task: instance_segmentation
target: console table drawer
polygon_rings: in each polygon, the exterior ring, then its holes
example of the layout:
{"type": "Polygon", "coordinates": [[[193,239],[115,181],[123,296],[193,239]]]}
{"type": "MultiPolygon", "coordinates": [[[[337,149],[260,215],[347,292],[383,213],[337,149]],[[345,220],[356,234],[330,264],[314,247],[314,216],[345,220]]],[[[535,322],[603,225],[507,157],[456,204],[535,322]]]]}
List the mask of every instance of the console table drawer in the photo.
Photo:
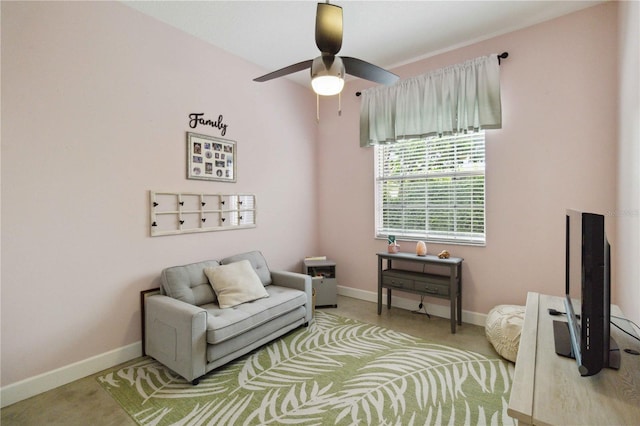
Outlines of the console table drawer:
{"type": "Polygon", "coordinates": [[[413,284],[415,285],[414,289],[417,291],[426,293],[432,295],[437,296],[448,297],[450,294],[450,287],[448,283],[443,285],[441,284],[426,282],[419,282],[417,281],[413,284]]]}
{"type": "Polygon", "coordinates": [[[410,279],[403,278],[391,275],[383,275],[382,283],[383,281],[383,286],[387,286],[395,288],[412,289],[414,288],[414,281],[410,279]]]}

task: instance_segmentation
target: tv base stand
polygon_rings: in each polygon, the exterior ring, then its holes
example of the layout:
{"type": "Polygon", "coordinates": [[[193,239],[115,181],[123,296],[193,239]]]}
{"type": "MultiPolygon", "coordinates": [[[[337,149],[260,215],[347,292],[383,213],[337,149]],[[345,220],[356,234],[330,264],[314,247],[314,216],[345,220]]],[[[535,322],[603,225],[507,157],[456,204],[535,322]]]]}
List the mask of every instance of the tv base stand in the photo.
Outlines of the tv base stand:
{"type": "MultiPolygon", "coordinates": [[[[553,330],[555,351],[557,355],[575,359],[575,355],[572,349],[570,332],[569,327],[567,322],[554,320],[553,323],[553,330]]],[[[620,350],[615,340],[611,337],[610,342],[609,361],[608,368],[615,369],[620,369],[620,350]]]]}

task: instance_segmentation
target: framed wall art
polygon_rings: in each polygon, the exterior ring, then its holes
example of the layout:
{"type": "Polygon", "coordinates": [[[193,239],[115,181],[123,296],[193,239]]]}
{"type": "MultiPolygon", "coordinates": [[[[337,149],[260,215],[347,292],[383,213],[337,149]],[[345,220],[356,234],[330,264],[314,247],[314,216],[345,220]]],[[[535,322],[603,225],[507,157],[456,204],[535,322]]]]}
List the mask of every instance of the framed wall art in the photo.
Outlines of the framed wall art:
{"type": "Polygon", "coordinates": [[[189,132],[187,134],[187,179],[207,180],[229,182],[236,182],[236,176],[237,150],[236,141],[189,132]]]}

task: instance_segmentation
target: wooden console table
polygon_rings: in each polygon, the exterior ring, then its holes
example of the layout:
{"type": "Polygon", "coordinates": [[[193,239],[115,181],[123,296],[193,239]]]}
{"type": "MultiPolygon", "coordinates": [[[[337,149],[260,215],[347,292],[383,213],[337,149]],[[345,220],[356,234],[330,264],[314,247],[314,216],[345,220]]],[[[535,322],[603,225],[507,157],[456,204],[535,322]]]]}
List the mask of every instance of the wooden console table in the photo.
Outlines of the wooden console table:
{"type": "Polygon", "coordinates": [[[381,315],[382,303],[382,289],[387,288],[387,308],[390,310],[392,289],[450,300],[450,307],[451,333],[456,333],[456,318],[458,326],[462,324],[461,302],[462,284],[462,273],[461,266],[464,259],[452,257],[444,260],[432,255],[420,256],[409,253],[377,253],[378,259],[378,315],[381,315]],[[416,262],[425,265],[432,265],[449,268],[449,275],[441,275],[393,268],[393,260],[409,262],[416,262]],[[383,259],[387,259],[387,268],[383,270],[383,259]]]}
{"type": "MultiPolygon", "coordinates": [[[[565,312],[563,298],[535,293],[528,293],[525,316],[515,368],[515,373],[507,413],[521,424],[568,425],[638,425],[640,421],[640,357],[624,352],[625,347],[638,350],[640,343],[611,325],[611,334],[618,344],[621,352],[621,366],[619,370],[605,368],[593,376],[581,377],[575,360],[559,356],[555,353],[553,330],[553,320],[564,320],[564,316],[551,316],[548,312],[549,307],[565,312]]],[[[612,318],[612,321],[631,333],[633,327],[625,320],[612,318]]],[[[618,317],[623,317],[621,310],[613,304],[610,313],[618,317]]]]}

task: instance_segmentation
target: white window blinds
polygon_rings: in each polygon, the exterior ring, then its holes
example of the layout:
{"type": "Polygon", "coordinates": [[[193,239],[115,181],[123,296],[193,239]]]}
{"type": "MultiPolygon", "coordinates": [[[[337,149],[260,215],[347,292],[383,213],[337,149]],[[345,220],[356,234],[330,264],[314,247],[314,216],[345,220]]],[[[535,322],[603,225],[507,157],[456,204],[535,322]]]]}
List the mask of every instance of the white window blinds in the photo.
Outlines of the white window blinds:
{"type": "Polygon", "coordinates": [[[485,144],[484,131],[471,134],[416,139],[375,146],[376,200],[376,237],[385,237],[389,235],[412,239],[424,239],[428,241],[483,245],[485,241],[485,144]]]}

